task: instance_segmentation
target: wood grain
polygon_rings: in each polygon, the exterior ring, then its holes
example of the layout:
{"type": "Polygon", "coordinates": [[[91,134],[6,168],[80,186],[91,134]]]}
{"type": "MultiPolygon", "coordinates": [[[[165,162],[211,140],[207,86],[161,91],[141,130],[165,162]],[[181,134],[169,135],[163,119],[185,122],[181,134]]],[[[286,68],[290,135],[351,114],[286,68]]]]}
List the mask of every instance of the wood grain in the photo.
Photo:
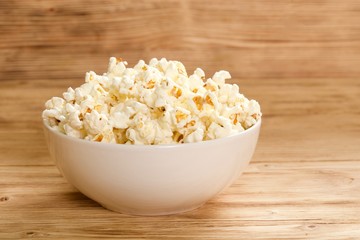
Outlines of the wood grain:
{"type": "Polygon", "coordinates": [[[129,239],[360,239],[360,67],[360,2],[352,0],[282,1],[180,0],[120,1],[71,0],[57,1],[14,1],[0,1],[0,161],[0,239],[34,238],[39,239],[108,238],[129,239]],[[233,77],[232,82],[239,84],[241,90],[246,96],[259,100],[264,114],[262,131],[256,153],[246,172],[230,188],[198,210],[178,215],[159,217],[136,217],[111,212],[79,193],[64,180],[49,157],[42,131],[41,116],[44,102],[52,96],[59,96],[69,86],[75,87],[82,83],[85,71],[105,72],[109,56],[124,57],[132,66],[137,60],[164,57],[183,61],[190,72],[200,65],[209,76],[219,69],[229,70],[233,77]]]}

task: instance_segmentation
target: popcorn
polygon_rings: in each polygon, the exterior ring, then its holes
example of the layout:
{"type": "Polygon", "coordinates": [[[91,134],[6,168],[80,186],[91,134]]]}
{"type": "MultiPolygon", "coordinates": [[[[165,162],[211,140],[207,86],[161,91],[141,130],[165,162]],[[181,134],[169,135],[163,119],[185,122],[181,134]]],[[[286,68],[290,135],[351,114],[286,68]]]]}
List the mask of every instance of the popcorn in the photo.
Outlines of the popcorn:
{"type": "Polygon", "coordinates": [[[109,123],[107,116],[104,114],[99,113],[97,110],[94,110],[89,113],[86,113],[83,121],[84,125],[84,127],[90,135],[96,135],[100,133],[106,128],[109,123]]]}
{"type": "Polygon", "coordinates": [[[64,92],[63,94],[63,98],[64,98],[66,102],[71,102],[75,100],[75,92],[70,86],[67,91],[68,92],[64,92]]]}
{"type": "Polygon", "coordinates": [[[202,141],[204,137],[204,130],[200,128],[198,129],[197,129],[193,132],[185,137],[184,139],[184,143],[190,143],[202,141]]]}
{"type": "Polygon", "coordinates": [[[231,77],[230,73],[226,71],[222,70],[218,72],[217,72],[213,75],[212,80],[218,84],[218,85],[223,86],[225,84],[225,80],[228,79],[232,78],[231,77]]]}
{"type": "Polygon", "coordinates": [[[232,78],[228,71],[220,71],[215,73],[212,78],[205,79],[205,74],[203,70],[198,68],[189,76],[183,64],[178,61],[169,61],[164,58],[159,60],[155,58],[151,59],[148,64],[141,59],[133,68],[127,67],[127,62],[112,56],[109,61],[108,71],[101,76],[92,71],[86,73],[84,84],[77,88],[69,88],[63,94],[63,98],[54,97],[46,102],[43,114],[44,122],[55,130],[72,137],[93,141],[123,144],[142,144],[147,145],[185,143],[192,143],[226,137],[243,131],[253,126],[261,117],[260,105],[254,100],[250,100],[240,93],[237,84],[226,84],[226,80],[232,78]]]}

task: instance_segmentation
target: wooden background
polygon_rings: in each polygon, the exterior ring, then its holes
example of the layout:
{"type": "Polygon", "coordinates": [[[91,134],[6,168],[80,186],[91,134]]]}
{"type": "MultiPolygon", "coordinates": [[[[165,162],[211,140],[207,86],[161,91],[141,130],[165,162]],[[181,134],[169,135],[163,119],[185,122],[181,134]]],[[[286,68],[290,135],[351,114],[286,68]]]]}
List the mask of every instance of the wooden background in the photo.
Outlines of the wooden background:
{"type": "Polygon", "coordinates": [[[111,0],[107,1],[83,0],[43,1],[0,0],[0,238],[43,238],[72,239],[76,238],[171,239],[360,239],[360,2],[355,0],[328,0],[302,1],[298,0],[248,1],[223,0],[201,1],[192,0],[150,1],[111,0]],[[64,180],[50,159],[44,140],[40,118],[44,102],[52,96],[59,95],[69,86],[75,87],[81,84],[86,71],[91,70],[101,73],[106,71],[109,56],[123,57],[132,65],[138,60],[164,57],[183,61],[190,72],[200,65],[210,76],[218,69],[229,70],[245,95],[260,101],[264,113],[263,126],[256,153],[249,167],[233,186],[198,210],[174,216],[156,217],[134,217],[108,211],[79,193],[64,180]]]}

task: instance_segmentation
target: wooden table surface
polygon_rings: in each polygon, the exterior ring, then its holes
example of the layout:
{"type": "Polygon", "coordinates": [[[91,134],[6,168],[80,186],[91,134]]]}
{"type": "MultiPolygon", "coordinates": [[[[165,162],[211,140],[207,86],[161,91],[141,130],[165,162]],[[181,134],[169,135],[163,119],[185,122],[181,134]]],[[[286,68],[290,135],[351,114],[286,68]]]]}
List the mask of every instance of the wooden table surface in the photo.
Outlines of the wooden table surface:
{"type": "Polygon", "coordinates": [[[360,239],[360,2],[355,0],[287,1],[178,0],[166,1],[95,0],[33,1],[12,0],[0,2],[0,238],[72,239],[76,238],[171,239],[360,239]],[[85,72],[92,69],[99,73],[105,72],[109,56],[123,57],[132,65],[139,59],[148,60],[152,57],[164,57],[183,61],[190,72],[200,65],[209,75],[220,69],[228,69],[244,94],[259,101],[264,114],[262,131],[256,152],[246,172],[227,190],[197,210],[178,215],[158,217],[139,217],[120,214],[103,209],[100,205],[81,194],[64,180],[50,158],[44,139],[41,122],[41,114],[44,102],[52,96],[58,96],[70,86],[75,87],[83,82],[85,72]]]}

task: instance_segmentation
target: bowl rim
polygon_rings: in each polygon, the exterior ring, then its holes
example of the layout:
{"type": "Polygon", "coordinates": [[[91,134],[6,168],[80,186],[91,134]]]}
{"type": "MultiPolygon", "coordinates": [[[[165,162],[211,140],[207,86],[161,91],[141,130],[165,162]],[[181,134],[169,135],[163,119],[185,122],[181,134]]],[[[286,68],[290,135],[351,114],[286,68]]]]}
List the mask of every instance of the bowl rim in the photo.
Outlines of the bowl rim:
{"type": "Polygon", "coordinates": [[[146,149],[158,149],[181,148],[185,148],[195,146],[207,146],[216,145],[222,142],[227,142],[232,140],[241,136],[247,135],[255,131],[261,127],[262,117],[260,117],[253,126],[241,132],[228,136],[216,139],[209,140],[191,143],[177,144],[163,144],[151,145],[129,144],[120,144],[114,143],[98,142],[72,137],[62,133],[54,129],[47,124],[43,118],[43,127],[53,134],[63,139],[76,143],[87,144],[91,146],[115,147],[121,149],[133,150],[146,149]]]}

